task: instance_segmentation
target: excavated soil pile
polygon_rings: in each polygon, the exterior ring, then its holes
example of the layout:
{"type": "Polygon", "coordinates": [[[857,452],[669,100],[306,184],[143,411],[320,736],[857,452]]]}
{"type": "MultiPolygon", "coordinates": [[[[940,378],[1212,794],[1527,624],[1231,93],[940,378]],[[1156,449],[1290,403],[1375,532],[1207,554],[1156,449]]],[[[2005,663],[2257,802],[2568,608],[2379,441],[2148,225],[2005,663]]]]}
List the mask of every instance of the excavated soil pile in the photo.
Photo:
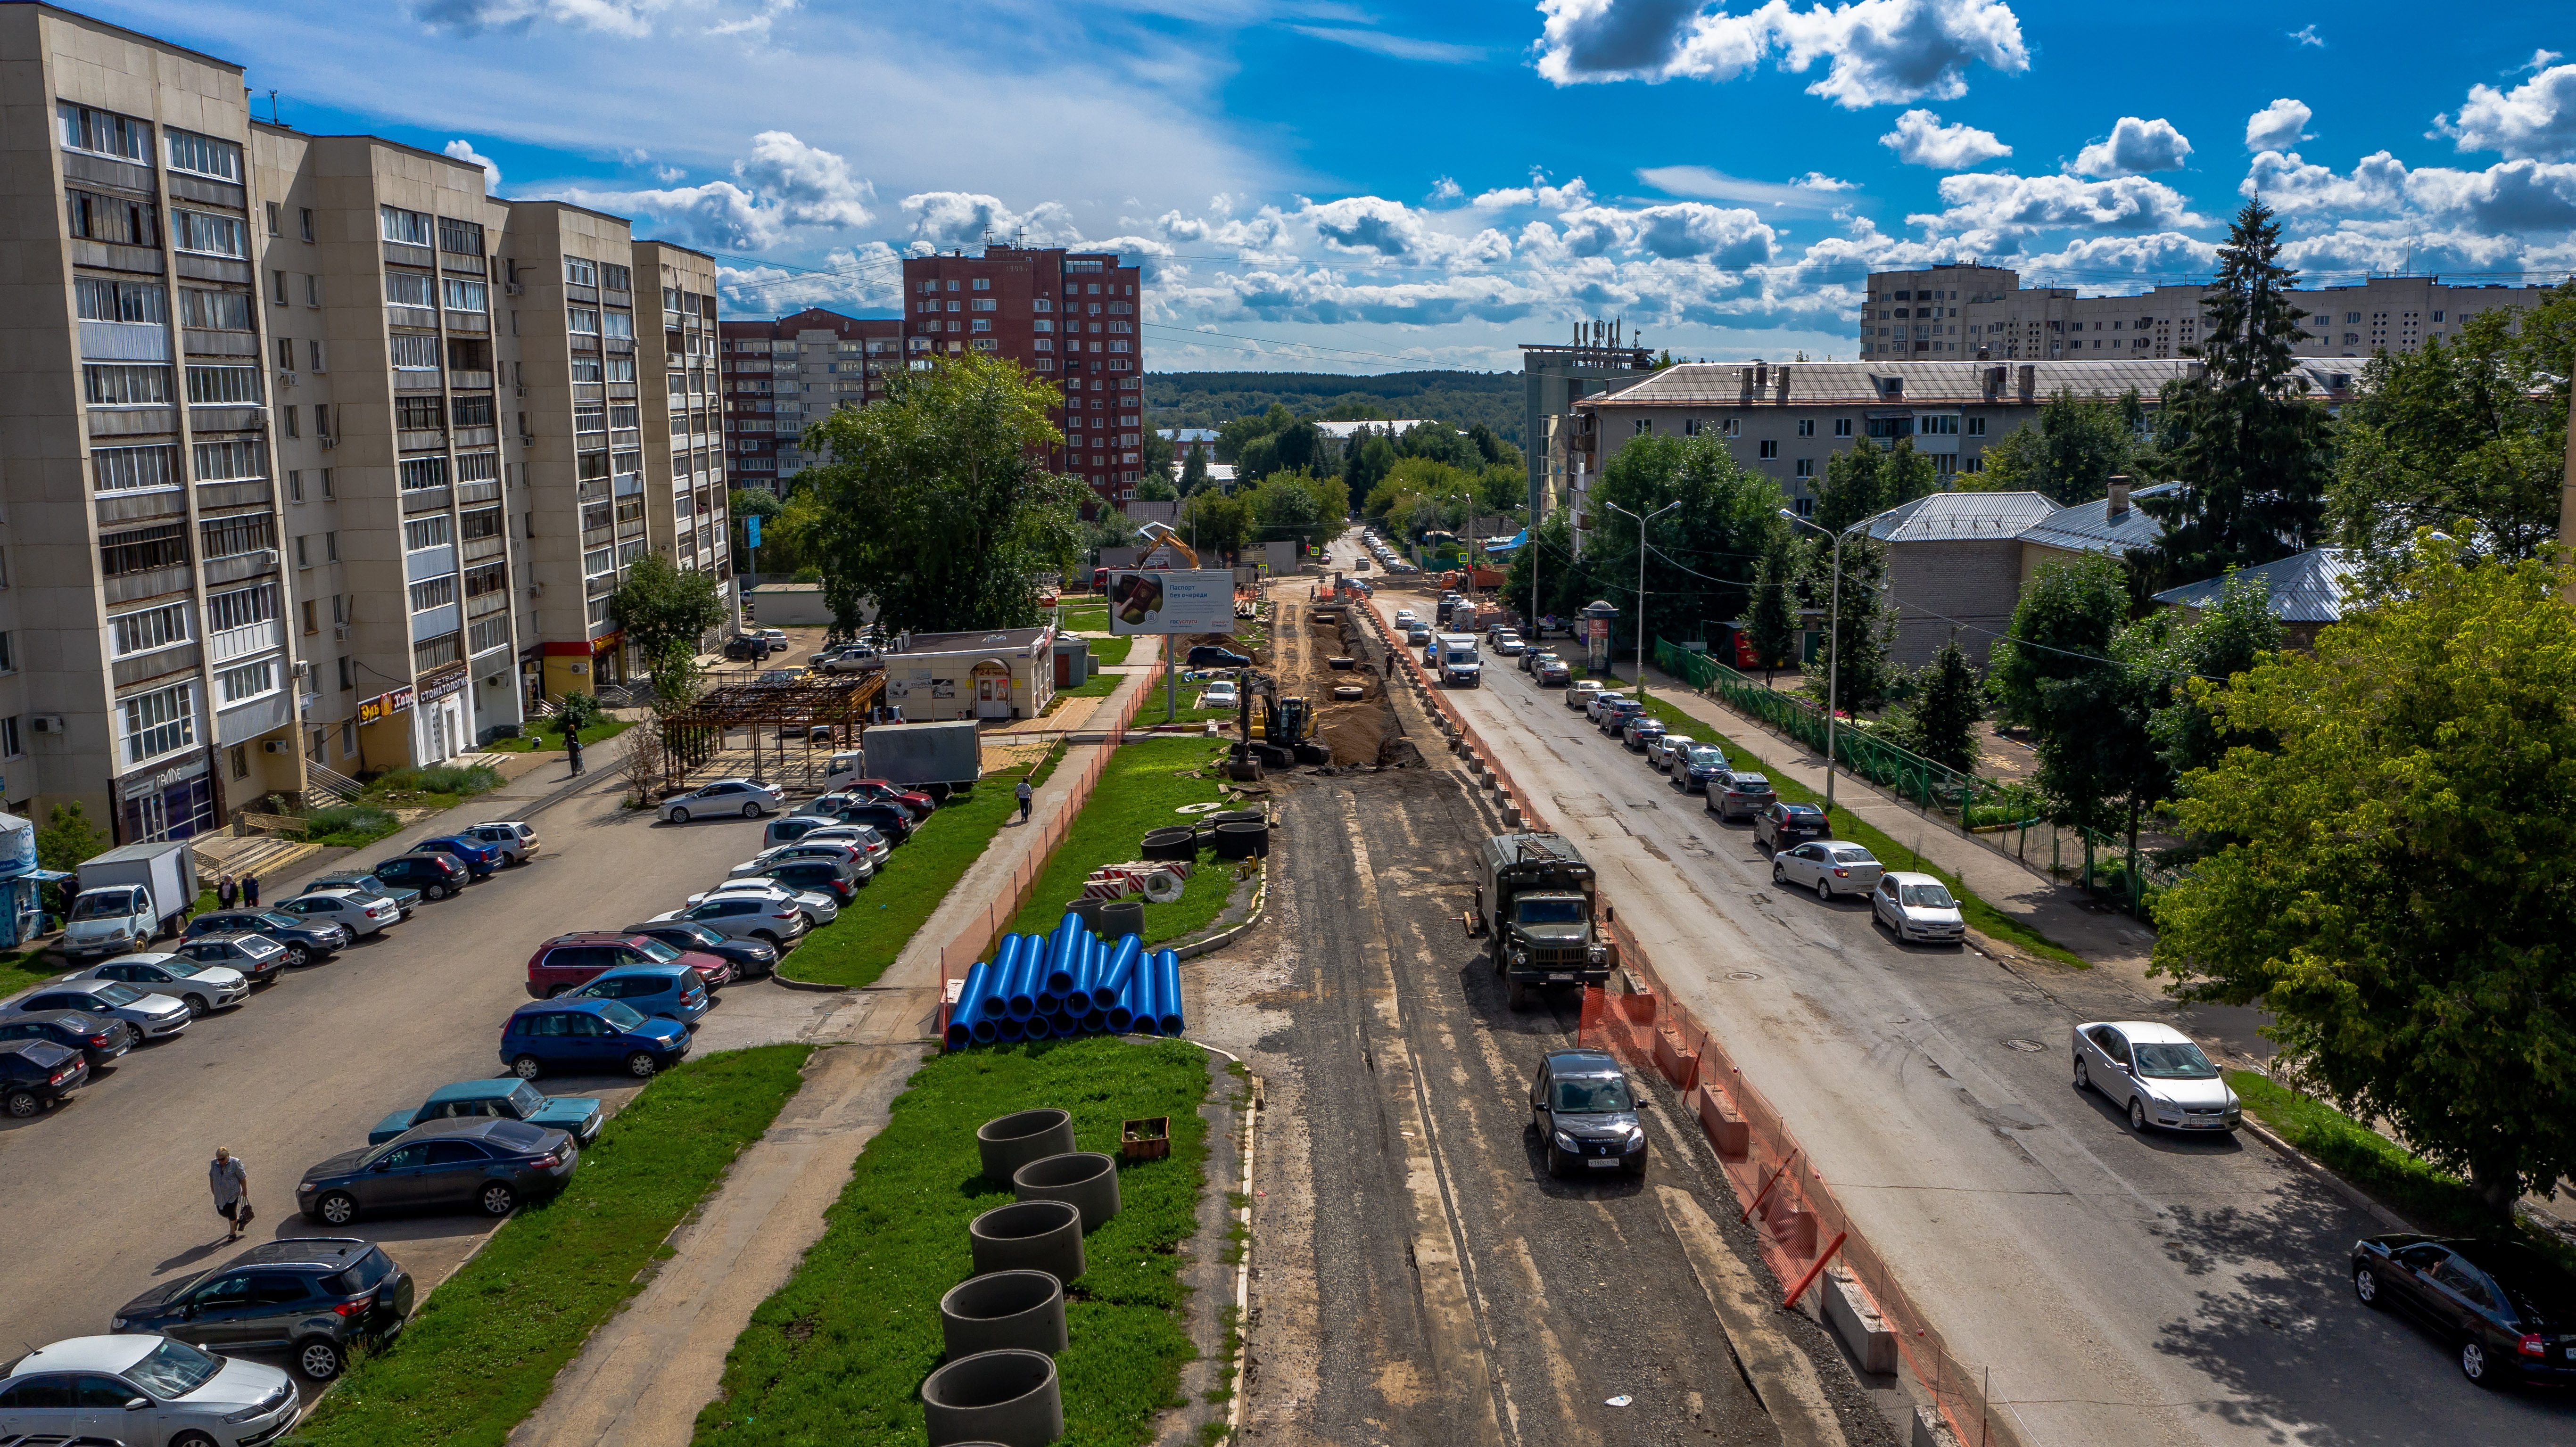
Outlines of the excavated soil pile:
{"type": "Polygon", "coordinates": [[[1283,588],[1276,592],[1267,665],[1277,679],[1280,697],[1305,697],[1309,702],[1316,738],[1331,749],[1334,765],[1397,764],[1389,749],[1398,740],[1393,713],[1385,694],[1386,657],[1362,624],[1348,616],[1349,605],[1308,599],[1302,590],[1283,588]],[[1346,701],[1334,699],[1335,688],[1359,687],[1360,697],[1346,701]],[[1353,668],[1337,671],[1327,660],[1344,655],[1355,660],[1353,668]]]}

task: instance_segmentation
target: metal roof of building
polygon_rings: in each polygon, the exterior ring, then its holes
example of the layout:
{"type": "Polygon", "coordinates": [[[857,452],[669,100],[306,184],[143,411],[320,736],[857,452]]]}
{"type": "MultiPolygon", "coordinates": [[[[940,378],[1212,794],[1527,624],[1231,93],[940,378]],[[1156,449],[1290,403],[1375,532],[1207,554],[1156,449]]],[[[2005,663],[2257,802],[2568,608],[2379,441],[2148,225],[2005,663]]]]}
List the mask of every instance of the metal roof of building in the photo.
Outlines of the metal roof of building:
{"type": "Polygon", "coordinates": [[[2134,499],[2173,492],[2180,484],[2166,482],[2135,489],[2130,494],[2133,504],[2114,520],[2110,515],[2108,498],[2063,508],[2032,525],[2022,535],[2024,541],[2069,551],[2120,554],[2132,549],[2152,546],[2162,538],[2162,524],[2134,504],[2134,499]]]}
{"type": "Polygon", "coordinates": [[[1940,542],[2016,540],[2035,523],[2059,510],[2053,501],[2036,492],[1945,492],[1914,499],[1880,516],[1867,528],[1870,537],[1893,544],[1940,542]]]}
{"type": "MultiPolygon", "coordinates": [[[[1575,407],[1872,405],[1914,408],[2019,402],[2021,370],[2033,371],[2033,400],[2042,402],[2062,390],[2081,396],[2117,398],[2133,388],[2151,402],[2165,383],[2187,375],[2198,361],[2188,358],[2103,360],[2099,361],[1998,360],[1980,361],[1795,362],[1770,364],[1680,363],[1623,387],[1577,400],[1575,407]],[[1990,372],[2002,372],[1999,389],[1990,396],[1987,387],[1990,372]],[[1892,380],[1902,384],[1893,394],[1886,385],[1892,380]]],[[[2346,399],[2359,369],[2343,359],[2307,359],[2298,364],[2319,399],[2346,399]],[[2341,389],[2331,383],[2338,375],[2346,380],[2341,389]]]]}
{"type": "MultiPolygon", "coordinates": [[[[2267,564],[2238,570],[2231,576],[2257,582],[2266,588],[2272,612],[2285,623],[2329,624],[2341,621],[2360,569],[2358,555],[2343,548],[2313,548],[2267,564]]],[[[2228,576],[2224,575],[2154,594],[2153,601],[2175,607],[2205,608],[2220,599],[2228,576]]]]}

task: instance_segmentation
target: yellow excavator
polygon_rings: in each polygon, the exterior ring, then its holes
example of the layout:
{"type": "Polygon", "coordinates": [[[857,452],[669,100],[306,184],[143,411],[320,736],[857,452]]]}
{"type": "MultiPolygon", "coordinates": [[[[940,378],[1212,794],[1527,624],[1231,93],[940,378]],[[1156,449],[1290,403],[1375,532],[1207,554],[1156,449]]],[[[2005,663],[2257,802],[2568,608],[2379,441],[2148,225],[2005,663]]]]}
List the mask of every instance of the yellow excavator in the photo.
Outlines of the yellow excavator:
{"type": "Polygon", "coordinates": [[[1237,761],[1254,760],[1269,768],[1284,769],[1298,764],[1325,765],[1332,762],[1331,749],[1312,736],[1313,716],[1309,701],[1301,696],[1279,697],[1274,677],[1244,669],[1239,674],[1239,736],[1232,752],[1237,761]]]}

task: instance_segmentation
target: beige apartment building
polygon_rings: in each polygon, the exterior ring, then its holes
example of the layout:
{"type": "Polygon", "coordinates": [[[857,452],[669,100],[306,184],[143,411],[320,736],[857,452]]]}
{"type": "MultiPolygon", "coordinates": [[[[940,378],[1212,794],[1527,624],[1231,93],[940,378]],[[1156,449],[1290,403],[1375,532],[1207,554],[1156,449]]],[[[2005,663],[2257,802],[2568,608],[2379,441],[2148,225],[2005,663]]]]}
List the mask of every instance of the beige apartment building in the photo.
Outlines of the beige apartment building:
{"type": "Polygon", "coordinates": [[[605,598],[645,548],[731,579],[723,529],[699,523],[724,492],[709,420],[713,267],[703,254],[631,238],[627,221],[561,203],[489,197],[481,167],[377,137],[309,135],[249,118],[240,67],[43,4],[0,5],[0,122],[19,254],[0,291],[0,802],[31,818],[77,798],[128,840],[194,835],[271,794],[302,796],[312,768],[347,775],[451,758],[523,719],[535,699],[628,676],[605,598]],[[632,297],[637,272],[664,291],[664,326],[638,339],[632,297]],[[640,367],[664,396],[642,408],[640,367]]]}

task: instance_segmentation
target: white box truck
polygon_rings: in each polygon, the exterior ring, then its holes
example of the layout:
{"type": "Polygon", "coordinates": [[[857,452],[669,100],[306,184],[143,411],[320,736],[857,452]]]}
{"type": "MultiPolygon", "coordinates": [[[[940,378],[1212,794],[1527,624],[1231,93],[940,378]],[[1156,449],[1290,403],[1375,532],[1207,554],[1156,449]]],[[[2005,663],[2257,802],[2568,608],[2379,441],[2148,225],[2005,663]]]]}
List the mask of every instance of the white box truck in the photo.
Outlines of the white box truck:
{"type": "Polygon", "coordinates": [[[1481,683],[1481,660],[1476,637],[1469,633],[1443,633],[1436,636],[1428,651],[1429,661],[1437,671],[1440,682],[1451,688],[1475,688],[1481,683]]]}
{"type": "Polygon", "coordinates": [[[76,870],[80,890],[72,904],[59,948],[75,961],[142,950],[163,932],[175,933],[198,894],[192,847],[182,840],[123,845],[82,862],[76,870]]]}
{"type": "Polygon", "coordinates": [[[950,792],[969,790],[981,775],[981,746],[978,728],[972,719],[875,725],[864,730],[860,752],[833,754],[823,786],[827,792],[849,779],[876,778],[943,798],[950,792]]]}

